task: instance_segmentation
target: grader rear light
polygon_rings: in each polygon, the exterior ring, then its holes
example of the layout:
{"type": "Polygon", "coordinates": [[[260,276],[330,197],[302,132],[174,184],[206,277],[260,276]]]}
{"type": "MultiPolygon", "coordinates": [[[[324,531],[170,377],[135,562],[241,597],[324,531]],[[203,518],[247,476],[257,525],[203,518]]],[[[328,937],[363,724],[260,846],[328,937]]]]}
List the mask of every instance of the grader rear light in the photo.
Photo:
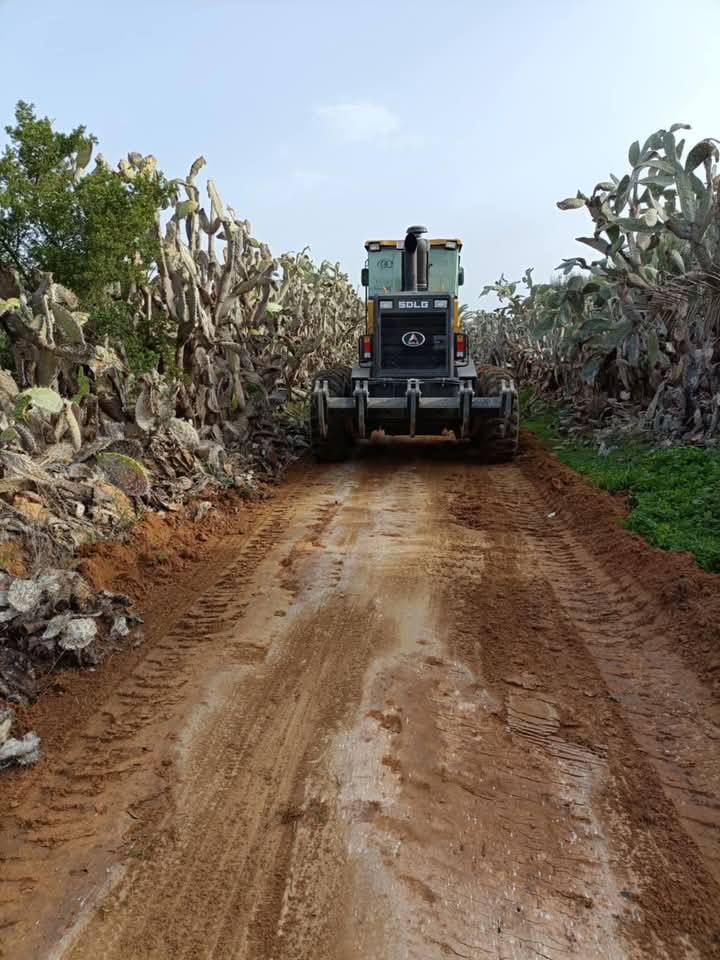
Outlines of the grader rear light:
{"type": "Polygon", "coordinates": [[[467,360],[467,334],[455,334],[455,359],[459,362],[467,360]]]}
{"type": "Polygon", "coordinates": [[[361,363],[367,362],[372,360],[372,337],[369,335],[361,335],[359,343],[359,358],[361,363]]]}

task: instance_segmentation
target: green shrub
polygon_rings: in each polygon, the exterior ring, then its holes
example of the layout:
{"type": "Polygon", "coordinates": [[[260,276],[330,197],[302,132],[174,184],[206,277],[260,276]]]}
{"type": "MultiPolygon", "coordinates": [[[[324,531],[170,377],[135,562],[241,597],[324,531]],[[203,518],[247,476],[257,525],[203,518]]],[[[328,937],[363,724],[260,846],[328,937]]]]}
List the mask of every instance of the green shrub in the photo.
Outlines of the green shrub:
{"type": "Polygon", "coordinates": [[[540,418],[525,422],[524,426],[549,443],[561,460],[576,471],[587,476],[600,487],[613,493],[627,493],[630,512],[623,525],[639,534],[650,543],[663,549],[690,551],[704,570],[720,573],[720,451],[689,446],[658,449],[639,444],[627,444],[612,450],[604,457],[590,447],[560,441],[556,431],[556,416],[550,413],[540,418]]]}

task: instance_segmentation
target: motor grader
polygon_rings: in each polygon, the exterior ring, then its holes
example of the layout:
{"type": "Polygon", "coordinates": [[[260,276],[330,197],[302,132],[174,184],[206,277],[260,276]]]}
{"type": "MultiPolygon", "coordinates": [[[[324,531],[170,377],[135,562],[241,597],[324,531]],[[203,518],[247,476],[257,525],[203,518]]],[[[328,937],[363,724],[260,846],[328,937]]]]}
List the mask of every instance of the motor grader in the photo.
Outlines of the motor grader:
{"type": "Polygon", "coordinates": [[[425,226],[410,226],[403,240],[379,240],[366,242],[367,261],[361,275],[366,294],[367,329],[359,338],[357,361],[353,366],[321,370],[313,378],[310,405],[311,448],[317,460],[328,462],[346,459],[356,443],[381,435],[419,437],[444,435],[491,461],[512,460],[517,448],[519,422],[517,393],[510,372],[488,365],[474,365],[468,334],[461,327],[458,293],[465,276],[460,261],[461,239],[427,239],[425,226]]]}

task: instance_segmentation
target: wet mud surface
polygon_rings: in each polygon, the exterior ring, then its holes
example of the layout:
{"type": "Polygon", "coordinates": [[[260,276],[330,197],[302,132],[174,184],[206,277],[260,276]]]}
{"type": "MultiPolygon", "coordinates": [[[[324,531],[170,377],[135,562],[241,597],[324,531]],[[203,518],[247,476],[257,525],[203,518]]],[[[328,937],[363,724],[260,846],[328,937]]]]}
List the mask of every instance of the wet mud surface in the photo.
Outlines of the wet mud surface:
{"type": "Polygon", "coordinates": [[[0,795],[6,810],[0,842],[0,955],[7,958],[332,960],[590,958],[709,958],[720,956],[720,658],[718,580],[697,570],[688,557],[657,552],[617,525],[623,502],[590,488],[529,439],[514,465],[472,465],[450,450],[371,450],[338,467],[297,466],[267,503],[229,502],[201,528],[181,518],[149,522],[128,546],[99,546],[84,559],[84,571],[95,583],[131,591],[146,610],[146,643],[90,675],[62,674],[27,718],[42,734],[47,758],[38,768],[4,775],[0,795]]]}

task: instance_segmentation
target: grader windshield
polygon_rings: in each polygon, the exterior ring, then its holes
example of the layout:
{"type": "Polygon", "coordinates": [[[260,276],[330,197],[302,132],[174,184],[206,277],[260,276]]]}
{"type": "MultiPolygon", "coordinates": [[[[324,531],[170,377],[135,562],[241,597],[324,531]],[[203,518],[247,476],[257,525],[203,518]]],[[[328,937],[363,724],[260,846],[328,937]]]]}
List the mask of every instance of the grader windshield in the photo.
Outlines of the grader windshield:
{"type": "Polygon", "coordinates": [[[435,239],[427,240],[410,232],[407,237],[415,237],[416,241],[417,284],[408,275],[407,263],[408,259],[405,248],[407,240],[393,240],[369,241],[365,244],[368,255],[366,272],[368,297],[373,298],[386,294],[416,289],[448,294],[454,297],[458,297],[458,289],[463,279],[463,271],[460,265],[460,252],[463,242],[458,239],[435,239]]]}

